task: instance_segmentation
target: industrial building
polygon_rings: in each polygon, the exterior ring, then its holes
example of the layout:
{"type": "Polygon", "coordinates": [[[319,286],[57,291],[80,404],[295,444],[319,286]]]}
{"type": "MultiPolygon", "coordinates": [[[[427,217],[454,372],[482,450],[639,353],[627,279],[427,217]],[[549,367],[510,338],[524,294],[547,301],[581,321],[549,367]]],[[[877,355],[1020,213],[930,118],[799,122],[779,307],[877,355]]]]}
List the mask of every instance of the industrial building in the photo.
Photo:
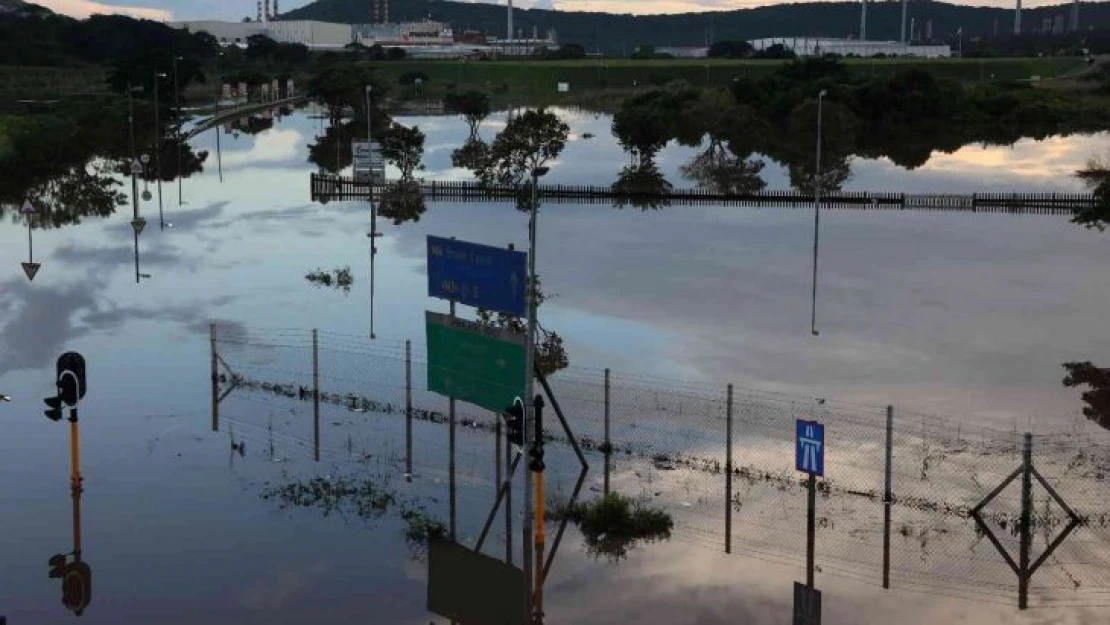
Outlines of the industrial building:
{"type": "Polygon", "coordinates": [[[872,57],[881,56],[893,57],[900,56],[927,58],[947,58],[952,56],[951,47],[947,45],[917,45],[892,41],[876,41],[848,39],[792,37],[773,37],[748,41],[758,52],[775,45],[780,45],[802,57],[832,54],[844,56],[872,57]]]}

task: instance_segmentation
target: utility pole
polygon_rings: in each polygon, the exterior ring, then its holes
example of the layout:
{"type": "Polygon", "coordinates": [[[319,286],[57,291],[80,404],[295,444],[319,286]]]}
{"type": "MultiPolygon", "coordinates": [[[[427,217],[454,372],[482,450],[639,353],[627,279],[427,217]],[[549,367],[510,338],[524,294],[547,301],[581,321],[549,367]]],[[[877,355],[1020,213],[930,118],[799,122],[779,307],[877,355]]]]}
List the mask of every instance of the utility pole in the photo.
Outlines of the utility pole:
{"type": "MultiPolygon", "coordinates": [[[[524,408],[522,452],[525,457],[529,457],[531,444],[529,434],[534,426],[535,411],[530,398],[534,398],[535,360],[536,312],[537,305],[536,250],[538,207],[538,179],[541,173],[539,168],[533,168],[531,173],[532,183],[532,200],[530,208],[529,231],[529,278],[527,292],[527,326],[525,395],[526,399],[524,408]]],[[[532,513],[533,497],[532,483],[525,471],[524,484],[524,504],[522,561],[524,580],[524,588],[525,624],[533,621],[532,557],[533,525],[532,513]]],[[[536,564],[542,567],[542,561],[536,564]]]]}
{"type": "Polygon", "coordinates": [[[821,155],[823,100],[827,92],[823,89],[818,95],[818,108],[815,175],[814,180],[814,217],[815,221],[814,232],[813,262],[811,317],[811,336],[818,336],[819,332],[816,328],[816,304],[819,234],[820,199],[821,187],[821,155]]]}

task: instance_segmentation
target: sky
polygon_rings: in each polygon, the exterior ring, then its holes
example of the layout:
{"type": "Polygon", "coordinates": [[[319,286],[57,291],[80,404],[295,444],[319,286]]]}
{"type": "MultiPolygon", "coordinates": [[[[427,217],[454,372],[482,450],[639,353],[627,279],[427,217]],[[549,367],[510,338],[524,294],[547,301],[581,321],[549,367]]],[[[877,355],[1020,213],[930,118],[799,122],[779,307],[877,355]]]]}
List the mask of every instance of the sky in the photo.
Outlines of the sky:
{"type": "MultiPolygon", "coordinates": [[[[32,0],[37,4],[45,6],[57,12],[80,17],[96,13],[122,13],[151,19],[164,20],[222,19],[235,20],[255,15],[255,0],[32,0]]],[[[672,13],[713,10],[729,10],[769,4],[774,4],[775,0],[553,0],[538,0],[542,6],[552,5],[563,10],[584,11],[605,11],[617,13],[672,13]]],[[[973,0],[961,3],[975,5],[1012,6],[1011,0],[973,0]]],[[[283,12],[309,4],[312,0],[282,0],[280,4],[283,12]]],[[[1025,1],[1024,6],[1039,6],[1049,4],[1059,4],[1058,0],[1025,1]]],[[[518,0],[517,5],[528,7],[536,3],[532,0],[518,0]]]]}

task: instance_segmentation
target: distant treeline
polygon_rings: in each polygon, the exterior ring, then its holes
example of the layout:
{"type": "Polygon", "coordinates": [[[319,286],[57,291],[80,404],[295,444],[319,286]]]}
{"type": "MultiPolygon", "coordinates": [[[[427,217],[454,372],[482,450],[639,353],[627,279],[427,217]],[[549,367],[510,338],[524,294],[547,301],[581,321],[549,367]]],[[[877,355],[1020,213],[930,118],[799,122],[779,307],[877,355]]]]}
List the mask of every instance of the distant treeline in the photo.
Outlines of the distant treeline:
{"type": "MultiPolygon", "coordinates": [[[[638,46],[704,46],[710,41],[755,39],[765,37],[859,37],[860,2],[814,2],[794,4],[781,4],[742,10],[664,15],[638,15],[515,9],[514,26],[529,37],[535,28],[542,37],[550,29],[555,29],[560,43],[578,43],[590,52],[615,56],[630,56],[638,46]]],[[[1007,39],[1013,37],[1013,8],[975,7],[938,2],[910,0],[907,27],[914,23],[915,40],[924,41],[931,30],[931,41],[957,44],[957,31],[962,29],[965,46],[977,39],[1007,39]]],[[[449,22],[456,31],[478,30],[503,38],[506,28],[505,7],[496,5],[435,0],[390,0],[390,16],[395,21],[431,19],[449,22]]],[[[366,0],[321,0],[283,15],[283,19],[309,19],[348,23],[366,22],[368,13],[366,0]]],[[[901,32],[901,3],[885,1],[868,5],[868,35],[870,39],[898,40],[901,32]]],[[[1081,2],[1080,9],[1082,35],[1097,49],[1110,51],[1110,38],[1098,31],[1110,31],[1110,3],[1081,2]]],[[[1031,38],[1022,48],[1034,51],[1046,18],[1054,25],[1060,16],[1066,29],[1072,3],[1051,6],[1023,9],[1023,32],[1031,38]]]]}

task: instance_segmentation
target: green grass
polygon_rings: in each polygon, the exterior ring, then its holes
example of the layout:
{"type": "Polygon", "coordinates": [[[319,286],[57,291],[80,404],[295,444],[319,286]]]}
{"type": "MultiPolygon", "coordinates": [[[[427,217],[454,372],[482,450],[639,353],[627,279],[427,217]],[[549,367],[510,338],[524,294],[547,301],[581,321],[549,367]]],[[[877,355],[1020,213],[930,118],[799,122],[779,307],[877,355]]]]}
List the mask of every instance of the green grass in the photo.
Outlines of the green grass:
{"type": "Polygon", "coordinates": [[[71,67],[40,67],[0,66],[0,102],[27,99],[60,99],[74,95],[103,94],[109,91],[107,83],[107,70],[102,67],[91,66],[71,67]]]}
{"type": "MultiPolygon", "coordinates": [[[[664,60],[587,60],[565,61],[413,61],[378,64],[379,70],[399,94],[398,78],[405,73],[416,72],[427,74],[430,79],[417,97],[440,97],[450,89],[479,89],[491,92],[500,100],[559,102],[571,103],[584,94],[604,90],[626,90],[663,85],[680,79],[696,86],[727,86],[737,77],[758,78],[772,73],[784,62],[771,60],[724,60],[686,59],[664,60]],[[570,83],[570,94],[556,94],[556,85],[560,82],[570,83]]],[[[912,68],[924,69],[938,77],[973,82],[981,80],[1019,80],[1037,76],[1048,78],[1066,74],[1081,66],[1082,60],[1073,58],[1031,58],[1027,59],[948,59],[926,60],[898,59],[845,59],[851,71],[866,75],[882,76],[912,68]]]]}

